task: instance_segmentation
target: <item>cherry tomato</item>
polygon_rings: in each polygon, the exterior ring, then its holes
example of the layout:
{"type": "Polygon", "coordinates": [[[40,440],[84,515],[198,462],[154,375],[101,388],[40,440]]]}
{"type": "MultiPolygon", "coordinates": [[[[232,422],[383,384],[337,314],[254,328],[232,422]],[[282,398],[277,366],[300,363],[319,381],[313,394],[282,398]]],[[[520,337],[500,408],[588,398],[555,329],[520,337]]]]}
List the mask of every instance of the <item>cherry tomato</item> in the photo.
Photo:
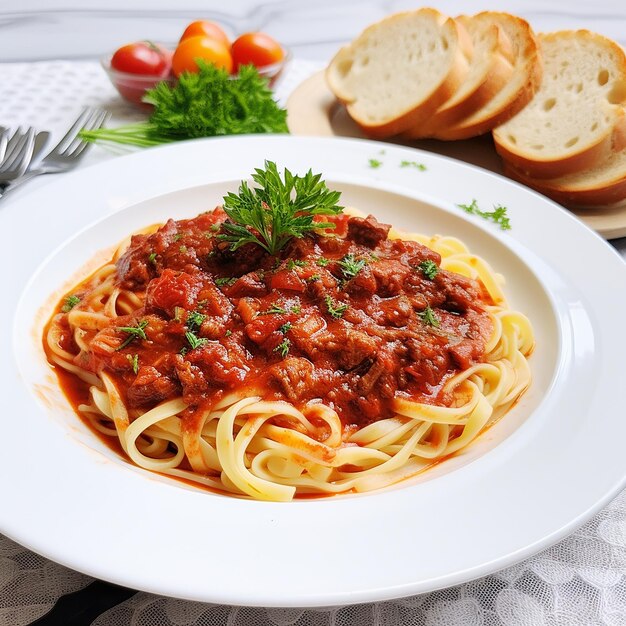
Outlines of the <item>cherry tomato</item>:
{"type": "Polygon", "coordinates": [[[198,20],[189,24],[186,28],[180,40],[181,42],[185,39],[195,36],[205,36],[221,42],[228,48],[230,47],[230,40],[222,28],[214,22],[203,20],[198,20]]]}
{"type": "Polygon", "coordinates": [[[172,61],[172,68],[175,76],[179,76],[182,72],[197,72],[198,68],[195,60],[200,59],[215,64],[217,67],[225,69],[229,74],[232,70],[233,64],[232,56],[228,48],[222,43],[204,36],[195,36],[183,40],[179,44],[174,53],[172,61]]]}
{"type": "Polygon", "coordinates": [[[284,52],[279,43],[269,36],[260,32],[243,34],[235,40],[232,45],[232,55],[236,71],[240,65],[252,64],[258,67],[262,67],[280,62],[284,57],[284,52]]]}
{"type": "Polygon", "coordinates": [[[143,41],[126,45],[118,49],[113,55],[111,59],[111,68],[118,71],[127,73],[145,75],[165,76],[170,72],[171,64],[171,53],[163,47],[148,41],[143,41]]]}

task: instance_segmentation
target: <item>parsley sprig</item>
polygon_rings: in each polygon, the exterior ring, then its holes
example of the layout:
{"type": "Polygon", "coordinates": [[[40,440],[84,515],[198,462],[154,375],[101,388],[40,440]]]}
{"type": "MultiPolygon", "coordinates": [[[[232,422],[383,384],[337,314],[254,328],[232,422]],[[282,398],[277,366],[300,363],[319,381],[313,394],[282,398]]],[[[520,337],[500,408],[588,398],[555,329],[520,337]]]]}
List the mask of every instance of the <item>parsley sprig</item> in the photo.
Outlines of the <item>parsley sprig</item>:
{"type": "Polygon", "coordinates": [[[345,278],[348,279],[354,278],[365,266],[367,262],[363,259],[356,260],[353,253],[349,253],[342,258],[338,263],[345,278]]]}
{"type": "Polygon", "coordinates": [[[208,343],[209,340],[207,338],[199,337],[196,335],[194,331],[190,330],[185,333],[185,337],[189,345],[192,350],[204,345],[208,343]]]}
{"type": "Polygon", "coordinates": [[[143,340],[147,340],[147,337],[145,333],[145,329],[148,325],[148,320],[142,320],[135,326],[121,327],[117,327],[117,330],[121,331],[128,334],[128,336],[117,349],[118,350],[122,349],[131,343],[134,339],[138,338],[143,340]]]}
{"type": "Polygon", "coordinates": [[[272,255],[276,255],[292,237],[300,238],[316,229],[335,228],[335,224],[328,222],[317,222],[313,219],[319,215],[333,215],[342,212],[343,207],[338,206],[340,192],[329,190],[319,174],[313,174],[310,169],[304,176],[293,175],[289,170],[285,169],[282,178],[275,163],[271,161],[265,161],[264,169],[256,168],[252,177],[258,186],[251,188],[245,181],[241,183],[237,194],[230,192],[224,198],[224,209],[231,221],[223,223],[222,228],[225,234],[217,235],[218,239],[229,242],[233,251],[248,243],[257,244],[272,255]]]}
{"type": "Polygon", "coordinates": [[[69,312],[72,309],[79,303],[81,299],[76,294],[71,294],[66,297],[63,305],[61,310],[65,313],[69,312]]]}
{"type": "Polygon", "coordinates": [[[426,260],[421,262],[418,266],[421,271],[429,280],[433,280],[439,272],[439,267],[431,260],[426,260]]]}
{"type": "Polygon", "coordinates": [[[279,352],[282,358],[285,358],[289,352],[290,347],[291,343],[289,339],[288,338],[284,338],[284,340],[274,348],[273,352],[279,352]]]}
{"type": "Polygon", "coordinates": [[[326,295],[324,299],[328,313],[334,318],[337,319],[341,318],[348,307],[348,304],[342,303],[335,303],[330,295],[326,295]]]}
{"type": "Polygon", "coordinates": [[[429,305],[424,310],[418,313],[418,315],[425,324],[429,326],[438,327],[440,326],[440,322],[433,310],[429,305]]]}
{"type": "Polygon", "coordinates": [[[287,133],[286,110],[279,108],[265,80],[253,66],[242,66],[237,75],[232,77],[225,71],[212,64],[198,60],[198,73],[183,73],[174,86],[162,81],[144,96],[144,101],[155,106],[150,120],[113,128],[104,128],[87,131],[83,129],[79,135],[84,141],[140,146],[151,146],[186,139],[211,136],[256,133],[287,133]]]}
{"type": "Polygon", "coordinates": [[[494,205],[494,211],[482,211],[479,207],[476,199],[473,199],[471,204],[458,204],[456,205],[467,213],[477,215],[485,219],[493,221],[495,224],[499,225],[502,230],[507,230],[511,229],[510,220],[507,216],[507,208],[501,205],[494,205]]]}

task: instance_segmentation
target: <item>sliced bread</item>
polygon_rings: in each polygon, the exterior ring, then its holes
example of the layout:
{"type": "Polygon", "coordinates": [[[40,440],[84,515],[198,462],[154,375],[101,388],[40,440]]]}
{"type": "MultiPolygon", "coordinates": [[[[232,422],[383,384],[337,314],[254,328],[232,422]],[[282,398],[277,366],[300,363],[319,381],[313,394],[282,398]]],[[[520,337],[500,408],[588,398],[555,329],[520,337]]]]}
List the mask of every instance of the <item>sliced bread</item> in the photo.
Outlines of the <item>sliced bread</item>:
{"type": "Polygon", "coordinates": [[[611,153],[607,160],[595,167],[581,172],[550,179],[536,179],[506,162],[504,166],[504,173],[511,178],[531,187],[565,205],[583,207],[603,207],[613,205],[626,199],[626,149],[618,152],[611,153]]]}
{"type": "Polygon", "coordinates": [[[616,43],[600,35],[585,30],[556,32],[539,36],[542,56],[544,60],[544,78],[540,88],[531,102],[519,114],[492,131],[497,152],[513,166],[536,178],[553,178],[595,167],[608,157],[611,152],[621,150],[626,144],[626,129],[622,106],[626,98],[626,54],[616,43]]]}
{"type": "Polygon", "coordinates": [[[398,134],[420,123],[434,113],[440,105],[451,97],[462,83],[468,72],[472,49],[470,37],[459,23],[433,9],[423,9],[395,14],[370,26],[350,44],[340,50],[327,68],[326,77],[328,85],[337,98],[344,103],[349,114],[365,133],[375,137],[386,137],[398,134]]]}
{"type": "Polygon", "coordinates": [[[493,12],[481,12],[471,18],[478,28],[480,24],[486,26],[494,24],[502,29],[512,44],[512,56],[513,72],[507,84],[482,106],[455,123],[440,127],[431,135],[436,138],[446,140],[465,139],[483,134],[508,120],[519,112],[532,98],[541,81],[542,67],[536,38],[529,24],[521,18],[507,13],[493,12]]]}
{"type": "Polygon", "coordinates": [[[461,23],[472,39],[473,55],[468,74],[459,89],[427,120],[407,132],[406,137],[413,138],[430,137],[439,130],[446,128],[485,106],[509,81],[514,71],[512,42],[501,27],[486,20],[476,20],[467,16],[459,16],[454,19],[461,23]]]}

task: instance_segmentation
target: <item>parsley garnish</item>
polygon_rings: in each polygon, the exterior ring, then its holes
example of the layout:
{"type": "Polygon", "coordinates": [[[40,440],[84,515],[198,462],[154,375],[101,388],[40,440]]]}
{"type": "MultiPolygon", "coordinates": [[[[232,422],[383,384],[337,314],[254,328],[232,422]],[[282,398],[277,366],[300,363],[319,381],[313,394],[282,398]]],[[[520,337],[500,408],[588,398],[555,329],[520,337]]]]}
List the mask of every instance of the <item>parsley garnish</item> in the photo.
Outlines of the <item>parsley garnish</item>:
{"type": "Polygon", "coordinates": [[[173,240],[175,242],[179,241],[183,236],[183,233],[176,233],[178,234],[174,235],[173,240]]]}
{"type": "Polygon", "coordinates": [[[366,265],[366,261],[364,259],[356,260],[353,254],[351,253],[344,256],[338,263],[346,279],[350,279],[355,277],[363,268],[366,265]]]}
{"type": "Polygon", "coordinates": [[[292,326],[291,322],[287,322],[277,329],[280,330],[278,331],[284,334],[291,330],[292,326]]]}
{"type": "Polygon", "coordinates": [[[507,208],[500,205],[494,205],[494,211],[483,211],[478,207],[476,199],[473,199],[470,205],[458,204],[456,205],[467,213],[477,215],[485,219],[490,220],[499,225],[502,230],[507,230],[511,229],[510,221],[506,214],[507,212],[507,208]]]}
{"type": "Polygon", "coordinates": [[[303,177],[293,174],[285,168],[282,178],[274,162],[265,161],[265,169],[256,168],[252,178],[260,186],[251,188],[245,181],[241,183],[237,194],[231,192],[224,197],[223,207],[232,222],[224,222],[223,227],[224,234],[217,235],[218,239],[229,242],[233,251],[248,243],[257,244],[272,255],[276,255],[292,237],[300,238],[316,229],[335,228],[332,222],[317,222],[313,219],[318,215],[332,215],[340,213],[344,208],[337,205],[341,193],[329,190],[319,174],[314,175],[310,169],[303,177]]]}
{"type": "Polygon", "coordinates": [[[122,349],[128,345],[136,338],[147,340],[147,337],[144,330],[148,325],[148,320],[143,320],[133,327],[117,327],[117,330],[124,332],[129,335],[117,349],[118,350],[122,349]]]}
{"type": "Polygon", "coordinates": [[[157,254],[154,252],[152,252],[148,257],[148,262],[154,265],[156,265],[156,260],[157,254]]]}
{"type": "Polygon", "coordinates": [[[199,328],[206,317],[207,316],[197,311],[193,311],[188,314],[187,318],[186,323],[189,329],[199,328]]]}
{"type": "Polygon", "coordinates": [[[72,309],[79,303],[81,299],[76,295],[73,294],[66,297],[63,305],[61,311],[67,313],[72,309]]]}
{"type": "Polygon", "coordinates": [[[415,161],[402,160],[400,163],[400,167],[403,168],[409,167],[413,167],[419,170],[420,171],[426,171],[427,167],[423,164],[415,161]]]}
{"type": "Polygon", "coordinates": [[[320,276],[319,272],[308,277],[307,280],[309,282],[313,282],[317,281],[321,279],[321,274],[320,276]]]}
{"type": "Polygon", "coordinates": [[[128,360],[132,367],[132,369],[135,375],[138,373],[139,367],[139,359],[138,354],[134,354],[134,355],[127,354],[126,356],[128,360]]]}
{"type": "Polygon", "coordinates": [[[333,302],[331,296],[327,295],[324,298],[328,313],[334,318],[338,319],[342,317],[344,312],[347,310],[348,306],[347,304],[343,303],[338,304],[333,302]]]}
{"type": "Polygon", "coordinates": [[[280,108],[274,100],[265,78],[261,77],[256,69],[250,65],[240,67],[238,74],[234,76],[212,64],[199,60],[197,73],[182,73],[174,86],[162,81],[144,95],[144,101],[155,106],[149,121],[136,123],[112,129],[106,128],[80,132],[79,136],[86,141],[92,142],[125,144],[145,147],[187,139],[210,136],[257,133],[289,133],[286,121],[286,110],[280,108]]]}
{"type": "Polygon", "coordinates": [[[287,338],[285,338],[282,342],[275,347],[273,351],[275,352],[279,352],[281,354],[282,358],[285,358],[289,352],[291,341],[287,338]]]}
{"type": "Polygon", "coordinates": [[[378,159],[370,158],[368,162],[370,168],[376,169],[382,166],[382,162],[378,159]]]}
{"type": "Polygon", "coordinates": [[[426,260],[421,262],[418,267],[421,271],[429,280],[433,280],[438,273],[439,269],[437,265],[431,260],[426,260]]]}
{"type": "Polygon", "coordinates": [[[300,305],[296,305],[292,307],[291,308],[291,313],[296,314],[300,314],[301,312],[301,307],[300,305]]]}
{"type": "Polygon", "coordinates": [[[289,259],[287,263],[287,268],[288,270],[292,270],[296,267],[302,267],[307,265],[306,261],[300,260],[289,259]]]}
{"type": "Polygon", "coordinates": [[[281,314],[285,314],[289,312],[288,310],[282,307],[275,304],[273,304],[270,308],[264,311],[262,311],[258,312],[258,315],[281,314]]]}
{"type": "Polygon", "coordinates": [[[429,305],[424,310],[418,313],[418,315],[423,322],[427,325],[435,327],[439,327],[440,323],[433,310],[429,305]]]}
{"type": "Polygon", "coordinates": [[[195,333],[190,330],[185,333],[185,337],[189,344],[191,349],[195,349],[208,343],[208,339],[204,338],[197,337],[195,333]]]}
{"type": "Polygon", "coordinates": [[[223,278],[218,278],[214,280],[215,284],[219,287],[224,286],[230,286],[234,284],[238,278],[234,277],[221,277],[223,278]]]}
{"type": "Polygon", "coordinates": [[[321,267],[325,267],[331,262],[330,259],[328,259],[324,257],[321,257],[316,260],[316,265],[317,265],[321,267]]]}
{"type": "Polygon", "coordinates": [[[228,329],[225,333],[225,337],[228,337],[232,335],[232,330],[228,329]]]}
{"type": "Polygon", "coordinates": [[[210,230],[213,232],[217,232],[219,231],[221,227],[221,223],[217,223],[210,226],[210,230]]]}
{"type": "Polygon", "coordinates": [[[179,248],[179,252],[182,254],[186,253],[188,249],[187,246],[183,245],[182,244],[179,248]]]}

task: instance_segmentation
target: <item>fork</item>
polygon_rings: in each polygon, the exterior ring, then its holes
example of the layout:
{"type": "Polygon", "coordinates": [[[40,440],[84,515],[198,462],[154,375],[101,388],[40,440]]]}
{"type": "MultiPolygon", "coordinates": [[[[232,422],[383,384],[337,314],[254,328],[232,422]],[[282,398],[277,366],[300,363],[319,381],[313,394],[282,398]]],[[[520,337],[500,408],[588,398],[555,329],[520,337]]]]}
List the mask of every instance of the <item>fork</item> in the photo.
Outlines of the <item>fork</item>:
{"type": "Polygon", "coordinates": [[[25,131],[18,129],[7,142],[4,157],[0,165],[0,184],[4,183],[8,183],[22,176],[26,170],[32,158],[35,138],[35,129],[32,127],[25,131]]]}
{"type": "Polygon", "coordinates": [[[60,141],[33,169],[28,171],[0,190],[0,199],[8,191],[41,174],[64,172],[75,167],[86,149],[90,144],[79,138],[78,134],[82,129],[93,130],[102,126],[109,117],[109,113],[100,109],[85,109],[60,141]]]}

